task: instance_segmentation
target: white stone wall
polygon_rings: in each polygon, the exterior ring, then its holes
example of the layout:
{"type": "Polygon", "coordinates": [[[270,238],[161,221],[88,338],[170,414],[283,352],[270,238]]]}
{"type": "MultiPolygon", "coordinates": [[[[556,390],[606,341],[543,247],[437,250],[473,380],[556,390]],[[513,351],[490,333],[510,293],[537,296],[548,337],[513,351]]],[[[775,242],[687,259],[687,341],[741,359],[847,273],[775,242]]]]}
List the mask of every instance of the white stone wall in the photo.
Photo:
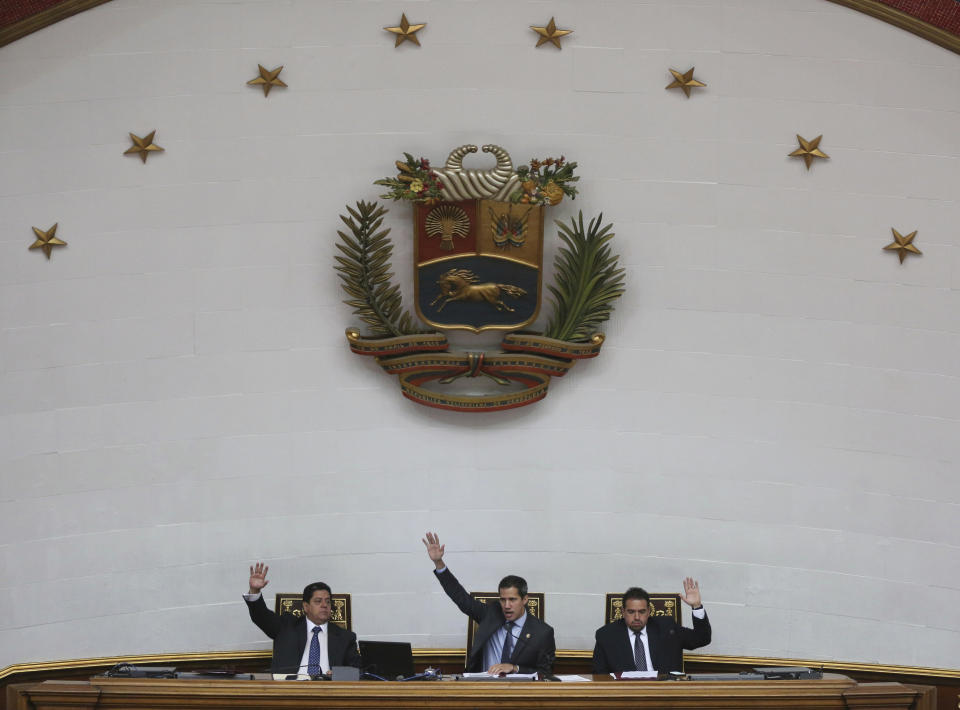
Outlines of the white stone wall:
{"type": "MultiPolygon", "coordinates": [[[[960,667],[960,479],[958,475],[960,376],[960,57],[900,30],[823,0],[388,2],[115,0],[0,49],[0,663],[137,653],[268,648],[240,601],[251,561],[269,561],[272,591],[294,591],[318,578],[354,595],[355,628],[362,638],[406,639],[421,647],[462,647],[466,623],[433,580],[419,537],[428,529],[440,531],[451,567],[469,589],[492,589],[506,572],[519,572],[541,591],[561,648],[588,649],[603,617],[603,594],[637,583],[658,591],[679,590],[683,575],[698,577],[715,630],[711,653],[960,667]],[[465,142],[502,144],[518,161],[562,153],[579,162],[581,197],[552,209],[552,218],[601,212],[618,226],[616,244],[630,278],[600,359],[578,365],[535,407],[500,414],[459,415],[413,406],[375,365],[348,352],[342,331],[354,323],[332,270],[335,234],[345,204],[373,197],[403,150],[438,161],[465,142]],[[423,23],[422,46],[395,48],[383,28],[402,13],[423,23]],[[883,250],[893,228],[917,234],[924,255],[903,265],[883,250]],[[49,260],[28,250],[32,229],[56,223],[68,245],[49,260]],[[808,172],[790,153],[797,133],[814,138],[831,157],[808,172]],[[689,98],[666,90],[668,70],[693,67],[708,87],[689,98]],[[147,161],[124,155],[128,133],[153,131],[166,152],[147,161]],[[285,91],[246,87],[258,64],[284,67],[285,91]],[[575,29],[562,48],[535,48],[534,23],[575,29]]],[[[411,299],[409,207],[391,206],[396,271],[411,299]]]]}

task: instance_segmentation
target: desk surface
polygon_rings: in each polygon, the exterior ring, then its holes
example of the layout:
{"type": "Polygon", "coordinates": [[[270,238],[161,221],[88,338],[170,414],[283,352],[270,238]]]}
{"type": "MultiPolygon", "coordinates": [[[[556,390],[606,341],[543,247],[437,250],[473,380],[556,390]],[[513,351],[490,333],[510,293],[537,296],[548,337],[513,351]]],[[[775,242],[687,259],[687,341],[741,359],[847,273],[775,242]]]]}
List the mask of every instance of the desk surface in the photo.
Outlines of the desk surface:
{"type": "Polygon", "coordinates": [[[859,684],[844,675],[826,674],[821,680],[766,681],[615,681],[606,676],[592,676],[594,683],[429,681],[425,682],[310,682],[243,680],[94,678],[87,682],[51,681],[19,687],[17,708],[43,710],[118,708],[129,710],[276,710],[420,708],[463,710],[470,708],[651,708],[691,709],[695,708],[822,709],[867,708],[910,709],[920,691],[898,683],[859,684]]]}

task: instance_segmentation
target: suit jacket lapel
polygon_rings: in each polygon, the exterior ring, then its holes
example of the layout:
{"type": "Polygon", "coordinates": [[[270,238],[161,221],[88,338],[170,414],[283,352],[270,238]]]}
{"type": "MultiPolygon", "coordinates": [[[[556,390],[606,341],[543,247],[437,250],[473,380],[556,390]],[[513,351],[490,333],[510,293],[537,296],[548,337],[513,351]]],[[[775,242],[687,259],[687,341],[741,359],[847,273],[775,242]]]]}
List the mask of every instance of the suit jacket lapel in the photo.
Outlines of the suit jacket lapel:
{"type": "Polygon", "coordinates": [[[630,636],[630,631],[625,622],[622,620],[620,621],[622,628],[622,643],[621,648],[625,662],[623,665],[626,667],[629,662],[635,663],[634,648],[630,636]]]}
{"type": "Polygon", "coordinates": [[[297,663],[299,663],[306,646],[307,636],[307,625],[305,617],[301,617],[297,623],[296,627],[298,650],[297,663]]]}
{"type": "Polygon", "coordinates": [[[659,669],[661,667],[660,658],[660,652],[662,649],[662,645],[658,626],[656,629],[648,623],[647,628],[647,637],[650,656],[653,668],[647,670],[659,669]]]}
{"type": "Polygon", "coordinates": [[[336,650],[339,646],[340,636],[340,628],[332,622],[327,622],[327,632],[328,662],[332,668],[334,664],[334,657],[339,658],[336,654],[336,650]]]}
{"type": "Polygon", "coordinates": [[[470,651],[468,661],[468,665],[472,667],[478,660],[482,670],[487,670],[483,668],[484,662],[484,653],[486,645],[490,637],[496,632],[499,627],[498,621],[495,615],[490,615],[485,618],[482,623],[478,624],[474,637],[473,647],[470,651]]]}
{"type": "Polygon", "coordinates": [[[527,616],[511,654],[511,660],[518,658],[518,654],[526,644],[535,640],[539,631],[538,621],[527,611],[527,616]]]}

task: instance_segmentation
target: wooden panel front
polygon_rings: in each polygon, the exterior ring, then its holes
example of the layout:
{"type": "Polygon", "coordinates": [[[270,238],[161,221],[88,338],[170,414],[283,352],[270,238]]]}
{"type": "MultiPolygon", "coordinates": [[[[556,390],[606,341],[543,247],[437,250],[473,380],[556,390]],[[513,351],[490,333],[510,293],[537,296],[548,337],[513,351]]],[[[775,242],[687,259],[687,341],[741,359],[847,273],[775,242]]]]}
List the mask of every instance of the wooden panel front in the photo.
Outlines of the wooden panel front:
{"type": "Polygon", "coordinates": [[[525,682],[521,683],[433,682],[355,682],[351,683],[213,680],[185,680],[94,678],[88,683],[62,683],[48,682],[27,687],[22,691],[36,710],[114,708],[128,710],[274,710],[420,708],[463,710],[470,708],[535,708],[686,709],[701,708],[748,709],[791,708],[795,710],[841,710],[849,707],[909,710],[920,692],[900,684],[861,685],[844,676],[829,673],[822,680],[800,681],[712,681],[618,682],[599,675],[590,683],[525,682]]]}

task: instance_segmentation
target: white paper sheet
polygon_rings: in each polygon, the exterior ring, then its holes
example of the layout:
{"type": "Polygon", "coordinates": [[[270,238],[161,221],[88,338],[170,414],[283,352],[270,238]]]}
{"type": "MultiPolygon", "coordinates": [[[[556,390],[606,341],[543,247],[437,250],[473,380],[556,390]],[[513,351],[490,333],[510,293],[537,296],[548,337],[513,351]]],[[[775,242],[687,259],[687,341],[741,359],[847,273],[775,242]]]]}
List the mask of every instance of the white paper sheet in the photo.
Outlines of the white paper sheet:
{"type": "MultiPolygon", "coordinates": [[[[620,674],[620,679],[657,679],[658,673],[656,670],[648,671],[625,671],[620,674]]],[[[616,678],[615,674],[611,673],[612,677],[616,678]]]]}

